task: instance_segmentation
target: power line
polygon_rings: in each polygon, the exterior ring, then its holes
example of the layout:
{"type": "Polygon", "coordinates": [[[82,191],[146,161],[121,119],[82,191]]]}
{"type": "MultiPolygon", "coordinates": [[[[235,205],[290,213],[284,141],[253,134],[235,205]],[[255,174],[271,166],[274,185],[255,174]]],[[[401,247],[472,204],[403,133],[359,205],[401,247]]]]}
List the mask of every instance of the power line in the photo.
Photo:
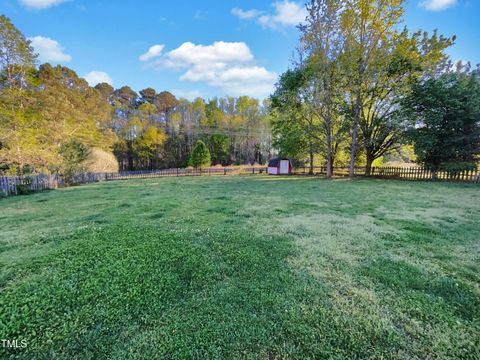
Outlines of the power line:
{"type": "Polygon", "coordinates": [[[221,135],[234,136],[243,136],[248,137],[255,136],[270,137],[271,135],[270,133],[266,132],[250,131],[246,132],[246,131],[241,132],[239,131],[223,131],[205,130],[201,130],[197,129],[193,130],[186,130],[182,129],[184,130],[174,130],[173,133],[178,134],[184,134],[188,135],[193,134],[217,135],[217,134],[221,135]]]}

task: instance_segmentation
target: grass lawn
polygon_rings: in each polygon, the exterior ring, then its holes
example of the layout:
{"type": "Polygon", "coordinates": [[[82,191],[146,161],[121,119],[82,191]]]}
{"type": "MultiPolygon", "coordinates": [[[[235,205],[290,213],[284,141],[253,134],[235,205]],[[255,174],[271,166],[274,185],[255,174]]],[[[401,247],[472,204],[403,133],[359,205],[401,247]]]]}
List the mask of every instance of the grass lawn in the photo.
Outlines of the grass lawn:
{"type": "Polygon", "coordinates": [[[14,350],[0,347],[0,358],[48,359],[223,358],[472,358],[480,359],[480,189],[477,185],[369,180],[325,180],[316,178],[232,176],[152,179],[109,182],[9,198],[0,200],[0,334],[2,339],[27,339],[28,347],[14,350]]]}

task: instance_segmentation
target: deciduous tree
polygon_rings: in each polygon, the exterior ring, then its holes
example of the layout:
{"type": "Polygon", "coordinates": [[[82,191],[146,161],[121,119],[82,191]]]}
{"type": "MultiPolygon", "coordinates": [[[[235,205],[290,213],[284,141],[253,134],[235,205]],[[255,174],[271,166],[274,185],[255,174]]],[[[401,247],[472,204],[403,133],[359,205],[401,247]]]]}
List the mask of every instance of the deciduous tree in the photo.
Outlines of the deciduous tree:
{"type": "Polygon", "coordinates": [[[297,158],[308,153],[310,169],[309,172],[313,175],[314,155],[319,152],[324,141],[323,130],[319,123],[319,118],[313,107],[312,89],[311,82],[314,76],[315,76],[310,68],[305,67],[287,71],[281,75],[275,92],[271,98],[271,107],[273,111],[272,130],[275,137],[275,143],[280,149],[283,155],[287,155],[297,158]]]}
{"type": "Polygon", "coordinates": [[[320,120],[325,139],[327,166],[327,178],[331,177],[333,173],[333,166],[335,154],[344,138],[343,133],[346,129],[340,111],[345,84],[339,61],[344,51],[345,41],[345,35],[341,27],[341,17],[346,5],[346,1],[330,0],[312,0],[307,6],[308,15],[305,23],[300,26],[301,34],[301,49],[304,60],[311,72],[311,80],[308,86],[312,95],[309,100],[313,109],[320,120]]]}
{"type": "Polygon", "coordinates": [[[353,178],[356,156],[359,125],[365,103],[365,93],[368,89],[368,83],[376,71],[376,65],[382,60],[392,43],[397,32],[397,28],[402,19],[404,12],[405,0],[346,0],[341,19],[342,31],[345,36],[345,50],[342,57],[342,65],[350,83],[348,97],[352,103],[352,130],[349,171],[349,176],[353,178]]]}
{"type": "Polygon", "coordinates": [[[452,71],[421,81],[414,85],[412,93],[403,103],[406,115],[410,120],[411,129],[408,134],[414,143],[414,147],[418,160],[434,170],[444,169],[452,172],[476,168],[480,149],[480,71],[452,71]]]}
{"type": "Polygon", "coordinates": [[[18,167],[19,171],[35,157],[39,146],[34,130],[41,121],[30,108],[35,100],[32,95],[32,88],[36,85],[34,80],[36,55],[34,53],[29,41],[22,34],[11,22],[7,17],[0,15],[0,163],[7,168],[18,167]]]}

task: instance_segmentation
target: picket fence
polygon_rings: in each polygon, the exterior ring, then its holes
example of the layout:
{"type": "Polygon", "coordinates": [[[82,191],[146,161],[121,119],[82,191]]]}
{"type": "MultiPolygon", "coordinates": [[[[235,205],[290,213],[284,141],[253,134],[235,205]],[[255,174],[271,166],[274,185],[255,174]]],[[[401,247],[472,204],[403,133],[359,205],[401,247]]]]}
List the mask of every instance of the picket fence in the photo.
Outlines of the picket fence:
{"type": "MultiPolygon", "coordinates": [[[[162,177],[199,176],[220,175],[266,174],[267,167],[228,167],[222,168],[216,167],[200,169],[184,168],[165,169],[159,170],[125,171],[110,173],[77,173],[68,183],[81,184],[103,181],[135,179],[162,177]]],[[[408,180],[439,181],[448,181],[480,183],[480,171],[466,171],[454,172],[434,171],[421,167],[372,167],[369,177],[408,180]]],[[[38,174],[27,176],[0,177],[0,195],[16,195],[34,191],[59,188],[66,185],[65,179],[57,174],[53,175],[38,174]]],[[[347,167],[335,167],[332,174],[336,177],[347,177],[349,172],[347,167]]],[[[307,175],[311,169],[307,167],[298,167],[294,169],[294,174],[301,175],[307,175]]],[[[366,177],[366,167],[355,167],[354,176],[366,177]]],[[[314,175],[326,175],[327,167],[313,167],[314,175]]]]}
{"type": "MultiPolygon", "coordinates": [[[[92,173],[79,173],[70,178],[69,184],[82,184],[103,181],[137,179],[161,177],[168,177],[218,175],[228,175],[259,174],[266,173],[266,167],[255,166],[255,167],[228,167],[223,168],[215,167],[199,169],[187,168],[181,168],[154,170],[130,171],[114,172],[92,173]]],[[[36,174],[27,176],[0,176],[0,195],[16,195],[36,191],[52,189],[68,185],[63,177],[57,174],[53,175],[36,174]]]]}
{"type": "MultiPolygon", "coordinates": [[[[384,178],[411,180],[438,181],[448,181],[467,182],[480,183],[480,172],[477,170],[469,170],[453,172],[440,171],[436,171],[423,167],[372,167],[369,177],[384,178]]],[[[349,167],[335,167],[333,170],[333,176],[348,176],[349,172],[349,167]]],[[[354,172],[354,176],[366,176],[366,167],[355,167],[354,172]]],[[[327,167],[314,167],[313,170],[314,174],[319,175],[326,175],[327,171],[327,167]]],[[[295,174],[308,174],[310,169],[307,167],[293,169],[295,174]]]]}

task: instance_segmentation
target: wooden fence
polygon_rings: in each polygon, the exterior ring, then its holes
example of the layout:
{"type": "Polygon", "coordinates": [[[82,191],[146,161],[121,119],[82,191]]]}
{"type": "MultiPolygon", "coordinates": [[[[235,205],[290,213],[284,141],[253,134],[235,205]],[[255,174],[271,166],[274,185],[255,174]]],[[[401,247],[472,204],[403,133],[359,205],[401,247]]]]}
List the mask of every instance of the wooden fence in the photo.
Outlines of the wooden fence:
{"type": "Polygon", "coordinates": [[[15,195],[25,193],[29,191],[36,191],[50,189],[54,189],[58,187],[59,177],[56,175],[37,174],[32,176],[22,176],[4,177],[0,177],[0,195],[15,195]]]}
{"type": "MultiPolygon", "coordinates": [[[[333,167],[333,177],[345,177],[349,176],[349,167],[333,167]]],[[[293,169],[294,174],[299,175],[305,175],[309,174],[310,167],[298,167],[293,169]]],[[[313,167],[313,175],[327,175],[327,169],[326,165],[321,167],[313,167]]],[[[365,172],[366,168],[364,167],[354,167],[354,176],[365,176],[365,172]]]]}
{"type": "MultiPolygon", "coordinates": [[[[70,184],[82,184],[102,181],[136,179],[164,177],[223,175],[262,174],[266,174],[266,167],[239,167],[217,168],[215,167],[202,169],[182,168],[156,170],[134,171],[126,171],[111,173],[80,173],[73,176],[70,180],[70,184]]],[[[54,189],[67,185],[65,179],[59,175],[54,175],[36,174],[34,175],[26,176],[0,177],[0,195],[16,195],[38,190],[54,189]]]]}
{"type": "Polygon", "coordinates": [[[411,180],[435,180],[456,181],[480,183],[480,172],[477,170],[468,170],[451,172],[443,171],[435,171],[422,167],[373,167],[370,176],[385,178],[393,178],[411,180]]]}
{"type": "MultiPolygon", "coordinates": [[[[465,182],[480,183],[480,172],[477,170],[468,170],[455,172],[435,171],[422,167],[372,167],[369,177],[410,180],[433,181],[452,181],[465,182]]],[[[348,176],[349,172],[349,167],[335,167],[333,170],[333,176],[338,177],[348,176]]],[[[354,172],[354,176],[366,176],[366,167],[355,167],[354,172]]],[[[315,175],[326,175],[327,169],[326,167],[314,167],[313,170],[315,175]]],[[[294,174],[309,174],[309,167],[294,168],[294,174]]]]}
{"type": "MultiPolygon", "coordinates": [[[[233,167],[219,168],[215,167],[202,169],[182,168],[140,171],[127,171],[112,173],[78,173],[69,182],[76,184],[81,184],[102,181],[166,177],[195,176],[222,175],[266,174],[266,167],[256,167],[233,167]]],[[[370,177],[382,178],[431,181],[451,181],[480,183],[480,171],[445,172],[439,171],[435,172],[422,167],[405,168],[401,167],[372,167],[370,177]]],[[[0,177],[0,195],[15,195],[33,191],[58,188],[66,185],[65,179],[58,175],[50,175],[39,174],[28,176],[0,177]]],[[[348,177],[348,167],[335,167],[332,174],[336,177],[348,177]]],[[[309,173],[309,167],[298,167],[294,169],[294,174],[305,175],[309,173]]],[[[326,175],[326,167],[313,167],[314,175],[326,175]]],[[[355,176],[365,176],[366,171],[365,167],[355,167],[355,176]]]]}

